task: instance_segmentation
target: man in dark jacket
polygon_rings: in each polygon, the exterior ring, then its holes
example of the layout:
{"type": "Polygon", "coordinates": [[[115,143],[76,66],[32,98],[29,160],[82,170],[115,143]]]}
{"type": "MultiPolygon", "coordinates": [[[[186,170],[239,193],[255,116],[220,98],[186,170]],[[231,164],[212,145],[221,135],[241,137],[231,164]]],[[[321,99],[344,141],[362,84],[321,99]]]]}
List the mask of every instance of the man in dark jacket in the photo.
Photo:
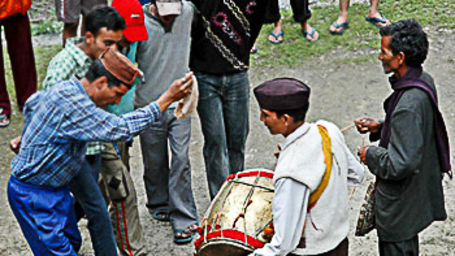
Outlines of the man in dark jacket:
{"type": "Polygon", "coordinates": [[[420,25],[414,20],[399,21],[381,29],[381,51],[378,57],[382,62],[385,73],[393,73],[390,79],[393,92],[384,103],[386,114],[384,122],[379,122],[369,118],[360,118],[354,121],[360,133],[370,132],[370,141],[381,139],[378,147],[372,146],[360,148],[358,153],[362,161],[376,177],[376,224],[379,240],[379,255],[418,255],[418,233],[428,226],[435,220],[445,220],[447,217],[444,205],[444,198],[442,184],[442,174],[450,171],[450,158],[447,133],[441,114],[438,108],[436,89],[432,77],[423,71],[422,64],[426,58],[428,51],[428,40],[420,25]]]}

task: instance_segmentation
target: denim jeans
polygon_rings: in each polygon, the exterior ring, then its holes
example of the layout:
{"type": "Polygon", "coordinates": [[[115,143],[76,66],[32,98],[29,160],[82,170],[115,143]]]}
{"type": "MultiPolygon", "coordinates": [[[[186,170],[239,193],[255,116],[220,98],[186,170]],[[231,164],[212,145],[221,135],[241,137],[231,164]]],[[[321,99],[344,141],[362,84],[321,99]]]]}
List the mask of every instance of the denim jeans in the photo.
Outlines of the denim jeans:
{"type": "Polygon", "coordinates": [[[244,164],[244,150],[249,128],[249,85],[248,74],[247,71],[229,75],[213,75],[202,73],[196,73],[199,86],[199,93],[198,112],[204,137],[204,145],[203,152],[207,175],[210,195],[213,199],[228,175],[243,170],[244,164]]]}
{"type": "Polygon", "coordinates": [[[70,190],[78,202],[82,207],[88,219],[88,226],[94,250],[96,255],[114,256],[118,255],[111,222],[107,209],[105,201],[97,182],[97,178],[99,173],[101,162],[101,154],[93,156],[86,156],[86,158],[81,169],[75,177],[70,181],[69,186],[70,190]],[[89,162],[88,158],[92,158],[89,162]]]}
{"type": "Polygon", "coordinates": [[[197,212],[192,190],[191,179],[191,170],[189,158],[189,151],[191,128],[191,119],[187,118],[179,121],[174,115],[175,108],[170,108],[163,113],[160,119],[154,123],[140,134],[140,139],[144,165],[144,180],[147,196],[147,207],[151,209],[163,208],[169,211],[171,223],[174,230],[184,229],[193,224],[197,223],[197,212]],[[169,165],[168,144],[172,153],[170,167],[169,165]]]}

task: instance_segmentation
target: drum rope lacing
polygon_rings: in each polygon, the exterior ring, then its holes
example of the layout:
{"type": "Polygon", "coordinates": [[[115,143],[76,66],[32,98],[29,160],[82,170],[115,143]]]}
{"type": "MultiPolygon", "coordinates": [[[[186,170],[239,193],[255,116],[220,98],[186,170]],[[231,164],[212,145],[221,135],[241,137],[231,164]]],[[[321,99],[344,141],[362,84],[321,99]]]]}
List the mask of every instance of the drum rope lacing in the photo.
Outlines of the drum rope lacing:
{"type": "Polygon", "coordinates": [[[229,182],[236,183],[249,186],[256,187],[266,190],[270,192],[274,192],[274,189],[272,189],[268,187],[263,186],[261,185],[248,183],[236,180],[229,180],[229,182]]]}
{"type": "Polygon", "coordinates": [[[243,219],[243,225],[245,237],[245,243],[248,244],[248,240],[246,224],[246,220],[245,216],[247,208],[251,205],[252,201],[251,199],[254,192],[255,188],[259,180],[260,176],[260,171],[259,171],[255,179],[254,184],[255,186],[251,186],[250,190],[247,196],[244,201],[243,205],[243,209],[241,213],[240,212],[238,216],[236,219],[233,224],[233,228],[234,228],[237,221],[241,216],[243,219]]]}

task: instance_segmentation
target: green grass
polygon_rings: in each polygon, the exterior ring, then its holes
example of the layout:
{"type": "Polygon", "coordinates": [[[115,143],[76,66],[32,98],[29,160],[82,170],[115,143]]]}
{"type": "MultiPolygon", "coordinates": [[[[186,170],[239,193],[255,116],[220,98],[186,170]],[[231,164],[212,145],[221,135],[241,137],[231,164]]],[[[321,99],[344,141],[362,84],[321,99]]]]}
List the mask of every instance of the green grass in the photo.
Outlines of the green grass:
{"type": "Polygon", "coordinates": [[[39,22],[31,24],[32,33],[34,36],[37,35],[53,33],[58,33],[62,32],[63,28],[63,23],[56,20],[40,20],[39,22]]]}
{"type": "MultiPolygon", "coordinates": [[[[369,4],[352,4],[349,9],[350,28],[341,36],[331,35],[327,29],[337,18],[339,10],[337,5],[312,8],[312,16],[309,22],[320,34],[319,40],[315,42],[308,42],[301,33],[300,24],[293,21],[292,11],[287,9],[281,11],[283,22],[284,40],[283,44],[275,45],[268,42],[267,38],[273,28],[273,24],[268,24],[264,26],[257,41],[258,53],[252,57],[252,66],[289,66],[297,65],[303,61],[308,61],[311,57],[320,56],[326,54],[330,55],[332,51],[350,51],[362,49],[380,49],[380,37],[377,28],[364,20],[369,8],[369,4]]],[[[445,28],[455,29],[455,2],[451,0],[389,0],[380,2],[379,11],[393,22],[399,20],[412,18],[418,20],[427,32],[433,31],[445,28]]],[[[361,56],[337,61],[366,61],[372,59],[361,56]]]]}
{"type": "Polygon", "coordinates": [[[53,57],[62,49],[60,45],[53,45],[55,46],[35,47],[34,52],[35,50],[35,59],[38,77],[38,90],[42,90],[42,82],[45,77],[47,70],[47,68],[48,64],[53,57]]]}
{"type": "MultiPolygon", "coordinates": [[[[38,78],[38,90],[41,90],[42,86],[41,84],[46,74],[48,64],[52,57],[56,55],[61,49],[60,44],[55,46],[37,47],[34,48],[35,60],[38,78]]],[[[14,103],[16,96],[15,97],[14,83],[11,68],[7,51],[4,48],[3,52],[6,75],[7,88],[10,98],[12,105],[13,111],[17,110],[17,104],[14,103]]]]}
{"type": "MultiPolygon", "coordinates": [[[[329,26],[337,17],[339,11],[337,4],[328,6],[312,8],[312,16],[309,23],[320,32],[320,39],[315,42],[307,42],[300,31],[300,25],[293,20],[291,10],[286,9],[281,11],[283,19],[284,43],[277,45],[273,45],[266,40],[273,28],[273,24],[268,24],[264,26],[257,41],[258,53],[252,57],[252,65],[264,67],[270,66],[279,67],[290,67],[319,56],[325,55],[329,58],[333,51],[352,51],[365,50],[366,54],[351,55],[333,60],[334,63],[360,63],[375,60],[380,44],[380,39],[377,28],[366,22],[364,18],[368,11],[369,4],[355,4],[350,6],[349,10],[350,28],[341,36],[332,36],[328,31],[329,26]]],[[[379,8],[381,13],[392,21],[396,21],[402,19],[413,18],[419,21],[427,32],[437,31],[441,29],[455,29],[455,1],[451,0],[387,0],[381,2],[379,8]]],[[[39,80],[38,88],[41,89],[41,83],[45,75],[48,63],[53,56],[60,50],[61,46],[53,46],[49,47],[35,47],[35,58],[39,80]]],[[[5,60],[6,79],[11,99],[15,98],[13,83],[9,62],[5,60]]],[[[49,30],[48,26],[52,26],[56,21],[43,21],[45,25],[34,25],[32,28],[34,36],[44,30],[49,30]]],[[[321,2],[337,3],[337,0],[321,0],[321,2]]],[[[4,48],[4,55],[6,60],[8,55],[4,48]]],[[[49,9],[52,14],[56,10],[49,9]]]]}
{"type": "Polygon", "coordinates": [[[37,35],[53,33],[60,33],[63,29],[63,22],[56,21],[56,13],[53,1],[50,3],[47,1],[34,1],[31,8],[29,9],[28,13],[32,21],[31,26],[33,35],[37,35]]]}

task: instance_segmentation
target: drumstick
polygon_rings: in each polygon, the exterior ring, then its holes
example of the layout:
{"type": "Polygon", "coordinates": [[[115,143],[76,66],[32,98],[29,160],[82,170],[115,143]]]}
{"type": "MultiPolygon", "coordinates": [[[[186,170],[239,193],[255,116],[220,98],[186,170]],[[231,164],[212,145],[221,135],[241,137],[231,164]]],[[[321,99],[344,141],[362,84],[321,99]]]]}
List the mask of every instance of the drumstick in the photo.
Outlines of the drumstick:
{"type": "Polygon", "coordinates": [[[354,126],[355,128],[355,124],[353,124],[355,123],[351,124],[341,129],[341,132],[344,133],[353,128],[354,126]]]}

